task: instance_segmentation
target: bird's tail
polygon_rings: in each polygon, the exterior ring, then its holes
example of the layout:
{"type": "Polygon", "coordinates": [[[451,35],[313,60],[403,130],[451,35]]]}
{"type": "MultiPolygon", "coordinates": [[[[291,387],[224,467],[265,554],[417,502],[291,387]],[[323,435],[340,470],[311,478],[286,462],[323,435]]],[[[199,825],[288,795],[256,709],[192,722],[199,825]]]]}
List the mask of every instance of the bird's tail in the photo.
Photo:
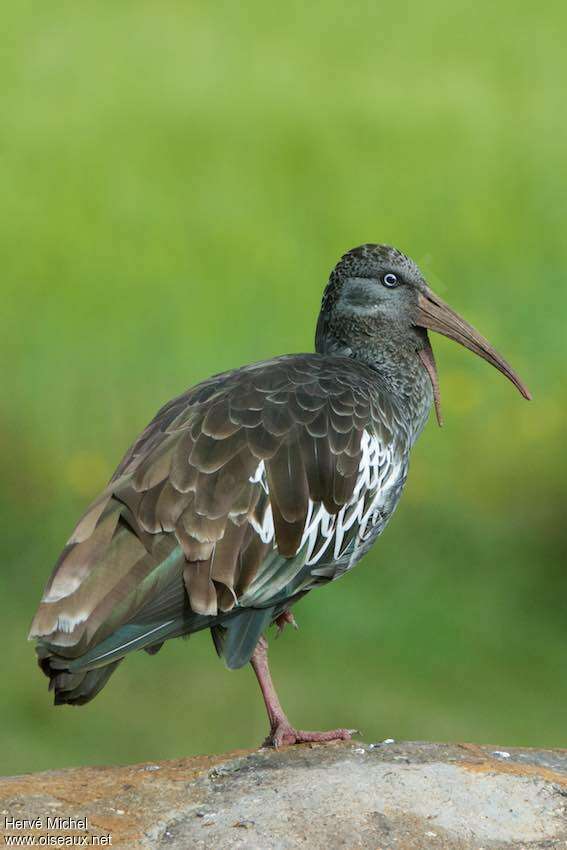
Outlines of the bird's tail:
{"type": "Polygon", "coordinates": [[[118,659],[112,663],[99,668],[74,672],[68,669],[69,660],[59,656],[51,654],[45,647],[37,646],[38,665],[49,679],[49,690],[54,690],[54,703],[57,705],[61,704],[82,705],[94,698],[104,686],[122,659],[118,659]]]}
{"type": "Polygon", "coordinates": [[[135,650],[143,649],[150,655],[155,654],[166,640],[185,635],[205,627],[211,618],[194,614],[190,612],[188,616],[179,616],[156,624],[136,623],[126,624],[118,628],[105,639],[77,657],[72,657],[64,646],[58,646],[41,639],[36,643],[36,651],[40,668],[49,679],[49,689],[55,692],[54,704],[83,704],[93,699],[106,684],[111,675],[126,655],[135,650]]]}
{"type": "MultiPolygon", "coordinates": [[[[110,496],[100,518],[87,538],[76,543],[77,530],[63,553],[45,592],[30,629],[30,638],[35,639],[39,665],[50,681],[50,687],[55,693],[55,703],[83,704],[91,699],[102,689],[121,660],[133,650],[144,649],[153,654],[164,641],[205,627],[212,618],[191,611],[183,579],[184,553],[173,538],[164,534],[156,535],[150,552],[132,529],[133,520],[124,504],[110,496]]],[[[88,510],[96,513],[97,505],[88,510]]]]}

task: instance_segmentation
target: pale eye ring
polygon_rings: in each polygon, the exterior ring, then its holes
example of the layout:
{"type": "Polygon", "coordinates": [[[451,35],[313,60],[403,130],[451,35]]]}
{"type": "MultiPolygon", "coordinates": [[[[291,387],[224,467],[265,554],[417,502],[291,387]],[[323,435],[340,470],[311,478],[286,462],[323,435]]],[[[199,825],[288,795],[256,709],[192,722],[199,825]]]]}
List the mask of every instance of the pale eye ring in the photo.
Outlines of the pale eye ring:
{"type": "Polygon", "coordinates": [[[392,273],[386,273],[382,278],[382,283],[386,286],[391,288],[397,286],[399,281],[396,275],[392,273]]]}

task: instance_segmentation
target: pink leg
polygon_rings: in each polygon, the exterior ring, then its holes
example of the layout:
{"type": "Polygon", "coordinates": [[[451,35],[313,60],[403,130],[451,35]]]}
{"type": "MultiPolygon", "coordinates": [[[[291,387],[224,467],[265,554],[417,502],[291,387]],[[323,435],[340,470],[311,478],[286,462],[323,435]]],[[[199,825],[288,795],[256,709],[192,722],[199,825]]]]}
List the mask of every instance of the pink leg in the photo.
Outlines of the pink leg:
{"type": "Polygon", "coordinates": [[[263,745],[277,748],[282,745],[288,745],[306,742],[326,742],[336,740],[348,740],[358,731],[351,729],[337,729],[326,732],[313,732],[294,729],[287,718],[277,695],[271,676],[268,663],[268,644],[265,638],[261,637],[251,658],[251,663],[261,689],[267,711],[270,724],[270,732],[263,745]]]}

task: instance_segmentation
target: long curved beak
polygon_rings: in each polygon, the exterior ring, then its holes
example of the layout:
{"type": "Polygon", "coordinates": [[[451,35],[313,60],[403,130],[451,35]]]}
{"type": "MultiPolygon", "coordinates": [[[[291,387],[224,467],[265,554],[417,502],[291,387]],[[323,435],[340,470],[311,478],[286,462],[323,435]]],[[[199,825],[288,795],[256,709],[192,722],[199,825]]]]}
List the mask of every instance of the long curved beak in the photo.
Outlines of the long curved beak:
{"type": "MultiPolygon", "coordinates": [[[[505,375],[516,387],[525,399],[531,400],[531,395],[527,387],[508,363],[479,332],[461,317],[440,298],[428,288],[424,292],[420,292],[418,296],[418,312],[414,324],[442,334],[449,338],[454,340],[484,359],[505,375]]],[[[432,381],[436,403],[437,413],[440,420],[439,397],[439,392],[435,365],[431,349],[423,351],[422,359],[432,381]]]]}

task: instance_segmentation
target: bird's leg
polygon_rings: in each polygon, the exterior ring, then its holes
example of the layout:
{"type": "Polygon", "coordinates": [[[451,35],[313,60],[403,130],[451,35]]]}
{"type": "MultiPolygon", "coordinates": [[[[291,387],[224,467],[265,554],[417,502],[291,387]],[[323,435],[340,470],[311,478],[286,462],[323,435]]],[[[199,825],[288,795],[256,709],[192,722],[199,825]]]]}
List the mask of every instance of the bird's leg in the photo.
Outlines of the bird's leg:
{"type": "Polygon", "coordinates": [[[280,635],[288,624],[292,626],[296,631],[299,627],[293,615],[290,610],[285,610],[273,621],[276,626],[277,630],[276,638],[280,635]]]}
{"type": "Polygon", "coordinates": [[[292,727],[282,707],[276,692],[270,673],[268,661],[268,644],[265,638],[261,637],[251,658],[251,663],[261,689],[270,724],[270,731],[262,746],[279,748],[279,746],[307,742],[326,742],[336,740],[349,740],[357,730],[349,729],[337,729],[326,732],[316,732],[297,730],[292,727]]]}

